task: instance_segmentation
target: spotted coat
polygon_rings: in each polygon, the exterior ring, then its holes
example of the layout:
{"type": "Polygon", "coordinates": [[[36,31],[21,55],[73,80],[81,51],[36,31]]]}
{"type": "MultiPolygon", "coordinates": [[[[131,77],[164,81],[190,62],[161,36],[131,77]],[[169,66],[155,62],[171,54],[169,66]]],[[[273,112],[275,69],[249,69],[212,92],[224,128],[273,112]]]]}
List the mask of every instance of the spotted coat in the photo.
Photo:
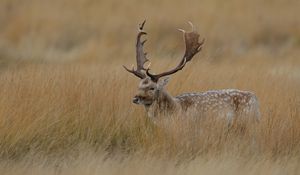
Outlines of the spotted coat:
{"type": "Polygon", "coordinates": [[[254,93],[246,91],[243,91],[235,89],[225,89],[223,90],[213,90],[200,93],[185,93],[175,97],[174,98],[180,105],[182,111],[187,112],[191,111],[194,113],[203,114],[201,115],[208,114],[215,115],[227,118],[230,123],[237,117],[253,117],[256,121],[260,121],[260,116],[258,100],[254,93]]]}

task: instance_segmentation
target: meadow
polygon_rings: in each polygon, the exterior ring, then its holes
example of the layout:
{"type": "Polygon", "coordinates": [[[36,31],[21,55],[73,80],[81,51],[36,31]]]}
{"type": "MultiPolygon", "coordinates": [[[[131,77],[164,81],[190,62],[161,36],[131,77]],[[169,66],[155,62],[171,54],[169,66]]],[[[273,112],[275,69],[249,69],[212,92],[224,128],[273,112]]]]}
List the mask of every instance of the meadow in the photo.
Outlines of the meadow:
{"type": "Polygon", "coordinates": [[[129,1],[59,0],[48,1],[44,0],[0,0],[0,174],[14,175],[46,174],[50,175],[87,174],[262,174],[300,174],[300,27],[298,11],[300,1],[292,0],[285,1],[277,0],[267,1],[209,0],[184,2],[176,0],[148,1],[127,0],[129,1]],[[192,21],[199,32],[206,40],[203,50],[183,70],[172,76],[166,88],[173,96],[185,92],[199,92],[214,89],[235,88],[255,92],[259,100],[262,117],[261,123],[254,125],[249,124],[247,133],[235,128],[229,131],[217,120],[204,123],[191,123],[187,126],[179,122],[170,123],[167,131],[149,121],[142,106],[134,105],[131,100],[136,91],[139,80],[125,71],[121,65],[129,66],[135,63],[135,53],[134,46],[138,23],[147,18],[145,29],[148,33],[146,47],[153,71],[158,72],[171,68],[179,62],[184,50],[182,35],[175,29],[180,28],[189,29],[188,21],[192,21]]]}

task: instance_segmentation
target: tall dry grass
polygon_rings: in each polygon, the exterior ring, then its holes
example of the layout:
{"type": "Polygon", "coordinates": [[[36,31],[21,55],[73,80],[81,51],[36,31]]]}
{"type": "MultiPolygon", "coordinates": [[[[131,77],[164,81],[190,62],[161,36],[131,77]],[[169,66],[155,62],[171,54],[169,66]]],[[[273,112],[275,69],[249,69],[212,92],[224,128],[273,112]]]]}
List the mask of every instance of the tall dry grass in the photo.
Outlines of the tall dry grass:
{"type": "Polygon", "coordinates": [[[232,0],[226,2],[220,1],[193,1],[189,3],[177,1],[155,1],[151,2],[130,0],[125,2],[109,1],[85,1],[81,0],[67,1],[31,1],[4,0],[0,1],[0,88],[0,174],[202,174],[299,174],[300,144],[300,91],[299,48],[300,34],[297,10],[298,1],[258,1],[244,2],[232,0]],[[145,17],[149,20],[145,28],[150,32],[146,48],[150,55],[155,71],[167,69],[176,64],[181,54],[183,45],[179,34],[174,29],[181,26],[188,27],[184,22],[190,20],[194,22],[200,32],[207,40],[204,50],[182,71],[172,77],[167,89],[174,95],[184,92],[226,88],[236,88],[255,92],[259,98],[262,115],[262,121],[245,132],[235,129],[228,131],[219,120],[186,125],[178,121],[171,122],[167,129],[159,127],[148,121],[144,109],[131,103],[138,81],[122,69],[121,64],[131,64],[134,59],[134,41],[137,23],[145,17]]]}
{"type": "MultiPolygon", "coordinates": [[[[221,88],[234,87],[256,91],[261,103],[262,119],[260,124],[253,127],[251,131],[245,135],[236,130],[230,132],[216,123],[199,123],[185,127],[179,123],[171,123],[168,132],[164,129],[157,127],[147,120],[142,107],[134,106],[130,101],[136,87],[136,80],[127,74],[120,68],[97,65],[89,65],[85,66],[80,64],[64,65],[50,65],[46,64],[28,65],[21,68],[12,68],[2,73],[1,78],[1,132],[0,136],[1,156],[5,164],[7,160],[19,162],[8,166],[8,171],[20,168],[21,173],[26,170],[24,163],[24,157],[34,163],[33,171],[47,171],[49,163],[51,171],[56,171],[54,164],[64,165],[63,172],[69,174],[73,174],[74,169],[69,168],[74,166],[88,173],[90,168],[97,168],[102,169],[107,164],[106,159],[122,171],[122,166],[126,171],[128,166],[138,167],[140,156],[145,157],[148,161],[142,162],[141,166],[153,166],[157,164],[155,160],[164,162],[169,167],[171,172],[177,171],[177,163],[180,169],[186,166],[192,169],[197,167],[198,161],[206,166],[220,166],[228,160],[228,168],[235,166],[233,172],[244,171],[243,166],[247,165],[257,167],[264,171],[256,161],[275,167],[281,171],[296,171],[298,166],[300,138],[299,119],[299,83],[294,83],[294,77],[288,78],[288,74],[280,75],[275,74],[268,69],[256,67],[255,71],[250,67],[243,67],[243,71],[235,70],[230,70],[230,67],[223,64],[218,66],[199,62],[196,66],[189,65],[189,70],[184,71],[173,79],[168,89],[174,94],[185,91],[204,90],[210,87],[221,88]],[[106,162],[102,165],[92,164],[87,168],[85,163],[77,166],[72,163],[80,164],[81,160],[85,155],[85,151],[99,153],[98,157],[90,153],[82,160],[106,162]],[[198,72],[215,70],[215,75],[199,74],[198,72]],[[264,72],[264,75],[257,76],[257,72],[264,72]],[[61,158],[63,163],[57,163],[61,158]],[[108,77],[106,71],[111,72],[108,77]],[[237,160],[242,160],[237,165],[237,160]],[[36,163],[43,159],[42,163],[36,163]],[[286,168],[291,165],[292,169],[286,168]],[[227,72],[226,76],[222,72],[227,72]],[[183,86],[178,86],[179,82],[183,86]]],[[[135,172],[133,168],[128,168],[129,172],[135,172]]]]}

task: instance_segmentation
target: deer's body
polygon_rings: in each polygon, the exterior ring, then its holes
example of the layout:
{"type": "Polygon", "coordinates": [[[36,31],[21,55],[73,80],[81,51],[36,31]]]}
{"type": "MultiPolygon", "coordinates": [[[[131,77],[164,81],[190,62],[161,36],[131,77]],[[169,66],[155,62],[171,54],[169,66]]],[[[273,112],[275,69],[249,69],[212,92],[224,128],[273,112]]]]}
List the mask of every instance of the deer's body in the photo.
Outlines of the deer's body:
{"type": "Polygon", "coordinates": [[[178,115],[199,117],[208,116],[214,116],[227,119],[230,124],[237,119],[254,120],[258,121],[260,117],[259,104],[257,99],[254,93],[235,89],[213,90],[200,93],[185,93],[174,97],[169,94],[164,88],[168,81],[168,78],[162,78],[162,77],[173,74],[182,69],[193,57],[196,54],[200,51],[204,41],[198,43],[199,34],[193,31],[191,32],[186,32],[183,30],[186,50],[184,55],[178,66],[171,70],[160,74],[155,75],[150,73],[148,68],[143,67],[144,63],[148,61],[143,51],[143,44],[145,43],[140,41],[142,35],[147,34],[143,31],[144,22],[140,27],[140,31],[138,34],[136,47],[137,59],[137,70],[125,68],[126,70],[131,73],[142,79],[139,85],[137,94],[133,99],[133,103],[144,105],[148,115],[152,119],[159,120],[159,117],[164,116],[178,115]]]}
{"type": "Polygon", "coordinates": [[[255,95],[251,92],[234,89],[224,89],[222,90],[217,90],[209,91],[201,93],[188,93],[177,96],[175,100],[179,102],[182,110],[187,112],[191,111],[193,113],[195,112],[201,115],[201,114],[216,115],[221,117],[225,117],[228,121],[232,121],[238,117],[244,117],[254,115],[255,119],[258,120],[260,115],[258,108],[258,101],[255,95]]]}
{"type": "Polygon", "coordinates": [[[174,114],[184,116],[200,117],[209,116],[224,118],[231,124],[235,120],[239,119],[250,120],[248,119],[259,121],[260,118],[259,105],[257,98],[254,93],[251,92],[234,89],[212,90],[204,92],[192,93],[185,93],[174,97],[169,94],[164,88],[157,88],[153,90],[149,88],[157,85],[153,84],[149,78],[145,78],[147,79],[142,80],[139,86],[139,91],[135,99],[139,99],[139,101],[133,101],[138,104],[143,104],[147,112],[148,116],[152,119],[156,121],[165,116],[170,116],[174,114]]]}

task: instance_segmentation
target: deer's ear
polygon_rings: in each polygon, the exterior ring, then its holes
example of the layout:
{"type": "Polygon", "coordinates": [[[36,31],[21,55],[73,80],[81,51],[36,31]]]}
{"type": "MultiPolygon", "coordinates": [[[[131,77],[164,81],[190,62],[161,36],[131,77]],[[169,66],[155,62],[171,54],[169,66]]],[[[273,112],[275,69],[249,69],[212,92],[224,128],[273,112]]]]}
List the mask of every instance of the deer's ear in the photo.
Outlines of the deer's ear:
{"type": "Polygon", "coordinates": [[[160,89],[164,88],[169,81],[169,77],[165,77],[161,79],[158,81],[158,88],[160,89]]]}

